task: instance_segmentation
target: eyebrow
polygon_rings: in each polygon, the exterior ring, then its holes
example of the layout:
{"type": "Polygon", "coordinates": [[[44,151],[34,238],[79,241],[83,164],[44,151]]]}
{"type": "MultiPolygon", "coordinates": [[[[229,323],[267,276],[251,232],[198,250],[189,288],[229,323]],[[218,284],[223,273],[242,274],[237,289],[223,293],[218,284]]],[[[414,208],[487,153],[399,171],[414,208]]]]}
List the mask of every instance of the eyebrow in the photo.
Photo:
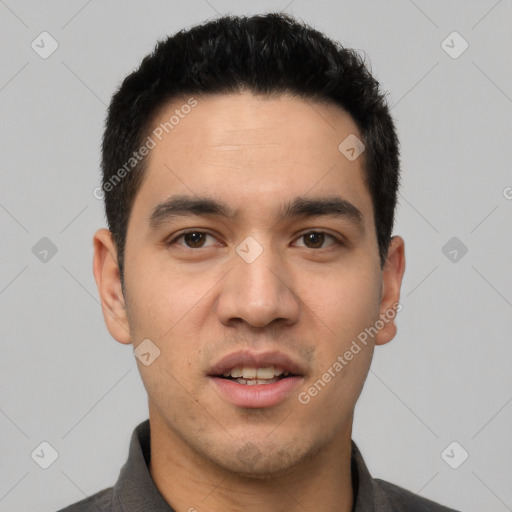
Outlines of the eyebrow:
{"type": "MultiPolygon", "coordinates": [[[[191,216],[214,216],[232,219],[237,216],[237,212],[224,202],[207,197],[203,197],[184,195],[174,195],[154,208],[149,218],[150,228],[154,230],[166,222],[180,217],[191,216]]],[[[312,198],[296,197],[281,208],[280,215],[281,219],[308,217],[327,216],[345,219],[353,224],[362,231],[364,231],[364,218],[362,212],[354,205],[348,201],[338,196],[312,198]]]]}

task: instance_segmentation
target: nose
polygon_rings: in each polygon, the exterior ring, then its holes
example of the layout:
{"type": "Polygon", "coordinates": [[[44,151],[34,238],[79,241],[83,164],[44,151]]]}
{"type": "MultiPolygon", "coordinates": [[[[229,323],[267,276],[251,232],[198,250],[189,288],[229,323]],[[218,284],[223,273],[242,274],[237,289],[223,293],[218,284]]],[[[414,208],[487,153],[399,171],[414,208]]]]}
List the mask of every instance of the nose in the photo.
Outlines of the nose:
{"type": "Polygon", "coordinates": [[[251,262],[247,262],[237,254],[234,255],[234,265],[223,281],[223,286],[218,301],[217,311],[220,321],[227,326],[231,326],[237,322],[244,322],[253,327],[265,327],[273,322],[285,325],[291,325],[297,322],[300,309],[300,303],[294,291],[289,272],[278,254],[270,249],[265,249],[257,259],[251,262]]]}

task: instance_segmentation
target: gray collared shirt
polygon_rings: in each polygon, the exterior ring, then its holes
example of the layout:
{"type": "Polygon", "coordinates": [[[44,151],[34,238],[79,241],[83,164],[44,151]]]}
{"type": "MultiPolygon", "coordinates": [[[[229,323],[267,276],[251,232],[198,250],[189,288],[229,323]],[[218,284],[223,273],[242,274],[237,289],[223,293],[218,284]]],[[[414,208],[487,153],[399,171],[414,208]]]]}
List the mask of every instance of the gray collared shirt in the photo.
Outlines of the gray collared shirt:
{"type": "MultiPolygon", "coordinates": [[[[134,430],[131,437],[128,460],[122,468],[118,480],[114,486],[103,490],[81,501],[60,510],[59,512],[175,512],[158,490],[153,481],[148,468],[150,457],[150,424],[148,419],[138,425],[134,430]]],[[[426,499],[388,482],[372,478],[357,446],[352,439],[351,471],[354,494],[354,505],[353,512],[457,512],[453,510],[426,499]]]]}

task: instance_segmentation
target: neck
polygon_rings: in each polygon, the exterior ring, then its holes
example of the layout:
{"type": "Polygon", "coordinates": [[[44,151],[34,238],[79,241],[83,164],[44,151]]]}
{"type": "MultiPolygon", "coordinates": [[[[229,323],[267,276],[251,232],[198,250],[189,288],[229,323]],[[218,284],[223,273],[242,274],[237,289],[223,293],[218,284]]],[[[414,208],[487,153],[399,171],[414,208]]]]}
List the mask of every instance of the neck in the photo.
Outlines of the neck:
{"type": "Polygon", "coordinates": [[[351,466],[351,424],[348,430],[335,438],[333,442],[294,467],[280,473],[257,477],[243,476],[202,457],[165,425],[161,417],[150,415],[151,437],[151,457],[149,469],[152,478],[163,497],[176,511],[201,512],[217,512],[223,510],[251,512],[301,512],[318,509],[320,503],[324,512],[351,512],[353,508],[353,496],[351,466]]]}

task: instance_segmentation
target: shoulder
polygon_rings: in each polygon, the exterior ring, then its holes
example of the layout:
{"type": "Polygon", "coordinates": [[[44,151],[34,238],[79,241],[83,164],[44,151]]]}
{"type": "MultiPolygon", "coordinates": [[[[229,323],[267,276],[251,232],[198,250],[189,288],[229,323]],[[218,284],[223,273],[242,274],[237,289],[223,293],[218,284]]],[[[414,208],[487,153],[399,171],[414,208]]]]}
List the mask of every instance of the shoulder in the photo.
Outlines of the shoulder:
{"type": "Polygon", "coordinates": [[[425,498],[389,482],[379,479],[373,479],[374,486],[376,487],[377,502],[382,501],[389,505],[390,509],[397,512],[459,512],[457,511],[425,498]]]}
{"type": "Polygon", "coordinates": [[[71,505],[59,510],[58,512],[112,512],[112,496],[113,488],[110,487],[99,492],[71,505]]]}

